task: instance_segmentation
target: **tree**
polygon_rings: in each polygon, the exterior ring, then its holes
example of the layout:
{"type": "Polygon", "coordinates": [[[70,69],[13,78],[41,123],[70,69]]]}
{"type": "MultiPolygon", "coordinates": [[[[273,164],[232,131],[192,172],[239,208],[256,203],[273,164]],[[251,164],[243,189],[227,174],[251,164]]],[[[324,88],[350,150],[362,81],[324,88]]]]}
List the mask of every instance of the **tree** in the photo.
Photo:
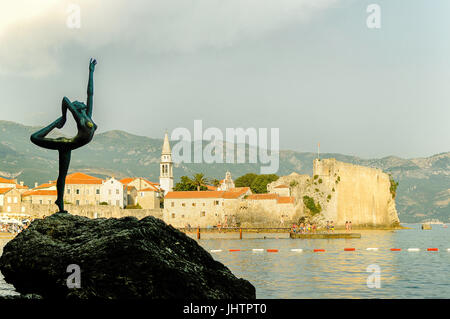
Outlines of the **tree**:
{"type": "Polygon", "coordinates": [[[238,187],[251,187],[252,182],[253,182],[258,175],[253,173],[248,173],[242,176],[241,176],[235,180],[235,186],[238,187]]]}
{"type": "Polygon", "coordinates": [[[198,192],[199,191],[200,191],[202,187],[207,188],[204,186],[208,183],[208,179],[204,177],[204,174],[202,173],[198,173],[194,175],[192,181],[195,186],[198,192]]]}
{"type": "Polygon", "coordinates": [[[197,185],[195,180],[192,179],[187,176],[183,176],[181,177],[181,181],[177,183],[176,184],[173,189],[175,191],[194,191],[198,190],[203,191],[207,190],[207,188],[204,184],[207,179],[203,177],[203,174],[195,174],[197,175],[201,175],[202,177],[201,179],[200,176],[197,176],[198,180],[203,180],[204,183],[199,186],[197,185]]]}
{"type": "Polygon", "coordinates": [[[251,187],[252,192],[257,193],[267,193],[267,185],[272,182],[277,180],[279,177],[275,174],[262,174],[264,175],[259,175],[255,178],[251,184],[250,189],[251,187]]]}
{"type": "Polygon", "coordinates": [[[393,175],[389,174],[390,184],[390,192],[392,196],[393,199],[395,199],[396,195],[396,191],[399,184],[399,182],[396,182],[392,176],[393,175]]]}
{"type": "Polygon", "coordinates": [[[212,184],[212,185],[216,187],[220,186],[220,181],[218,179],[214,178],[214,180],[213,178],[211,182],[212,184]]]}

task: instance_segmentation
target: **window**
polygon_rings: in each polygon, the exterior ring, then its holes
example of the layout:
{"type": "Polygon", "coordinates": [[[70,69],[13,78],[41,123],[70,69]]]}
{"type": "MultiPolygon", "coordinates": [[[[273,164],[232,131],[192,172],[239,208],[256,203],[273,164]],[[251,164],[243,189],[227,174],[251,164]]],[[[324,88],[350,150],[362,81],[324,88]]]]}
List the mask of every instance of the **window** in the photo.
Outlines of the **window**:
{"type": "Polygon", "coordinates": [[[14,197],[13,199],[14,203],[18,203],[18,201],[17,197],[14,197]]]}
{"type": "Polygon", "coordinates": [[[9,205],[7,208],[7,212],[11,212],[11,207],[9,205]]]}
{"type": "Polygon", "coordinates": [[[174,207],[174,202],[171,202],[171,207],[174,207]]]}
{"type": "Polygon", "coordinates": [[[192,207],[193,205],[195,208],[196,204],[197,203],[192,203],[192,207]]]}
{"type": "Polygon", "coordinates": [[[76,205],[79,205],[80,203],[80,201],[78,200],[76,200],[76,205]]]}
{"type": "Polygon", "coordinates": [[[71,189],[67,188],[67,194],[70,194],[70,190],[71,189]]]}
{"type": "Polygon", "coordinates": [[[80,194],[80,190],[78,189],[76,189],[76,193],[77,195],[80,194]]]}
{"type": "Polygon", "coordinates": [[[119,193],[119,189],[116,189],[116,194],[119,195],[120,191],[119,193]]]}
{"type": "Polygon", "coordinates": [[[182,203],[182,207],[185,207],[185,203],[182,203]]]}
{"type": "Polygon", "coordinates": [[[49,205],[53,203],[52,202],[50,199],[48,202],[49,205]]]}
{"type": "Polygon", "coordinates": [[[141,192],[140,195],[142,197],[144,197],[144,192],[141,192]]]}
{"type": "Polygon", "coordinates": [[[100,189],[96,189],[96,193],[97,195],[100,194],[100,189]]]}
{"type": "Polygon", "coordinates": [[[8,197],[8,198],[7,202],[10,203],[11,203],[11,197],[8,197]]]}
{"type": "Polygon", "coordinates": [[[219,201],[217,200],[215,200],[214,203],[214,205],[217,205],[215,206],[219,205],[219,201]]]}
{"type": "Polygon", "coordinates": [[[43,201],[41,200],[38,201],[40,202],[38,203],[43,204],[43,201]]]}
{"type": "Polygon", "coordinates": [[[201,217],[205,217],[206,216],[206,212],[204,211],[203,210],[200,214],[201,217]]]}
{"type": "Polygon", "coordinates": [[[22,213],[25,213],[25,207],[22,207],[21,210],[22,213]]]}
{"type": "Polygon", "coordinates": [[[172,213],[172,218],[175,218],[175,213],[172,213]]]}

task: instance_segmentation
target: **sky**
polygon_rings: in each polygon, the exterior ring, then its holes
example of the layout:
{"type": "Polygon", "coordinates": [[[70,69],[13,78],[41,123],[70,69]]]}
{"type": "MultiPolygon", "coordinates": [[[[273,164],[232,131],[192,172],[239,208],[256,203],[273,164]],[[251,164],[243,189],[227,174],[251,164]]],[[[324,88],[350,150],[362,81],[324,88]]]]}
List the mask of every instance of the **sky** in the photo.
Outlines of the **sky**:
{"type": "MultiPolygon", "coordinates": [[[[316,151],[319,141],[322,153],[340,153],[368,158],[377,158],[393,155],[405,158],[429,156],[450,150],[450,1],[446,0],[199,0],[39,0],[0,1],[0,119],[31,125],[44,126],[59,117],[62,97],[85,102],[89,57],[95,57],[98,61],[95,73],[94,119],[100,131],[117,130],[160,139],[165,131],[183,127],[193,130],[194,120],[203,120],[203,128],[216,127],[225,132],[225,128],[280,128],[280,148],[304,152],[316,151]],[[368,28],[366,22],[368,17],[367,6],[374,3],[380,7],[380,28],[368,28]],[[80,25],[75,24],[79,7],[80,25]]],[[[75,133],[73,124],[63,132],[75,133]]]]}

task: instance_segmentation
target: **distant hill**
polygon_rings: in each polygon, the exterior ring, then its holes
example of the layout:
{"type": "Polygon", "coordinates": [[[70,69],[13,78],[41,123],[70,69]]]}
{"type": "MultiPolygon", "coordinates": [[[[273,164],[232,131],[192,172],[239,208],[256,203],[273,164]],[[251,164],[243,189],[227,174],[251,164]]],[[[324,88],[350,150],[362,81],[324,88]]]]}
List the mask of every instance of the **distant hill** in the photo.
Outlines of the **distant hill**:
{"type": "MultiPolygon", "coordinates": [[[[399,184],[396,202],[401,222],[419,222],[426,219],[436,218],[446,222],[450,222],[450,151],[425,158],[404,159],[392,156],[379,159],[363,159],[353,156],[327,153],[321,154],[321,158],[335,158],[340,161],[366,166],[379,168],[388,173],[392,174],[399,184]]],[[[95,136],[92,142],[85,147],[72,153],[71,172],[80,171],[100,177],[113,176],[120,178],[128,176],[143,176],[157,182],[159,177],[159,160],[163,140],[133,135],[122,131],[109,131],[95,136]]],[[[29,142],[29,136],[39,128],[0,120],[0,176],[17,178],[32,187],[35,182],[41,183],[56,179],[58,167],[57,152],[42,149],[29,142]]],[[[202,172],[208,177],[222,179],[228,169],[235,178],[249,172],[259,173],[260,164],[188,164],[182,163],[174,166],[174,174],[176,182],[182,175],[192,175],[197,172],[202,172]]],[[[312,153],[303,153],[286,150],[280,152],[280,167],[278,175],[287,175],[294,171],[303,174],[312,174],[312,162],[316,155],[312,153]]]]}

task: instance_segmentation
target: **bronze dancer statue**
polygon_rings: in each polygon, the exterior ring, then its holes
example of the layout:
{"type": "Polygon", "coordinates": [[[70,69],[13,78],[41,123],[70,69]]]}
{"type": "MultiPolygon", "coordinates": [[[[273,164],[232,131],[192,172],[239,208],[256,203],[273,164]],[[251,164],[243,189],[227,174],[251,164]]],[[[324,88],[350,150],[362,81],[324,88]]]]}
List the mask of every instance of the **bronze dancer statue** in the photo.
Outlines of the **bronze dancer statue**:
{"type": "Polygon", "coordinates": [[[48,149],[58,150],[59,154],[59,173],[57,181],[57,199],[55,203],[59,208],[59,213],[67,213],[64,209],[64,199],[65,182],[71,158],[71,151],[81,147],[89,143],[92,139],[97,126],[92,120],[93,96],[93,74],[97,63],[95,59],[90,59],[89,72],[89,78],[87,90],[87,105],[82,102],[76,101],[71,102],[66,96],[62,101],[62,116],[46,127],[31,135],[31,141],[38,146],[48,149]],[[78,132],[76,136],[72,138],[67,138],[63,137],[57,138],[47,138],[46,136],[55,128],[61,129],[65,125],[67,116],[67,109],[71,112],[77,124],[78,132]]]}

